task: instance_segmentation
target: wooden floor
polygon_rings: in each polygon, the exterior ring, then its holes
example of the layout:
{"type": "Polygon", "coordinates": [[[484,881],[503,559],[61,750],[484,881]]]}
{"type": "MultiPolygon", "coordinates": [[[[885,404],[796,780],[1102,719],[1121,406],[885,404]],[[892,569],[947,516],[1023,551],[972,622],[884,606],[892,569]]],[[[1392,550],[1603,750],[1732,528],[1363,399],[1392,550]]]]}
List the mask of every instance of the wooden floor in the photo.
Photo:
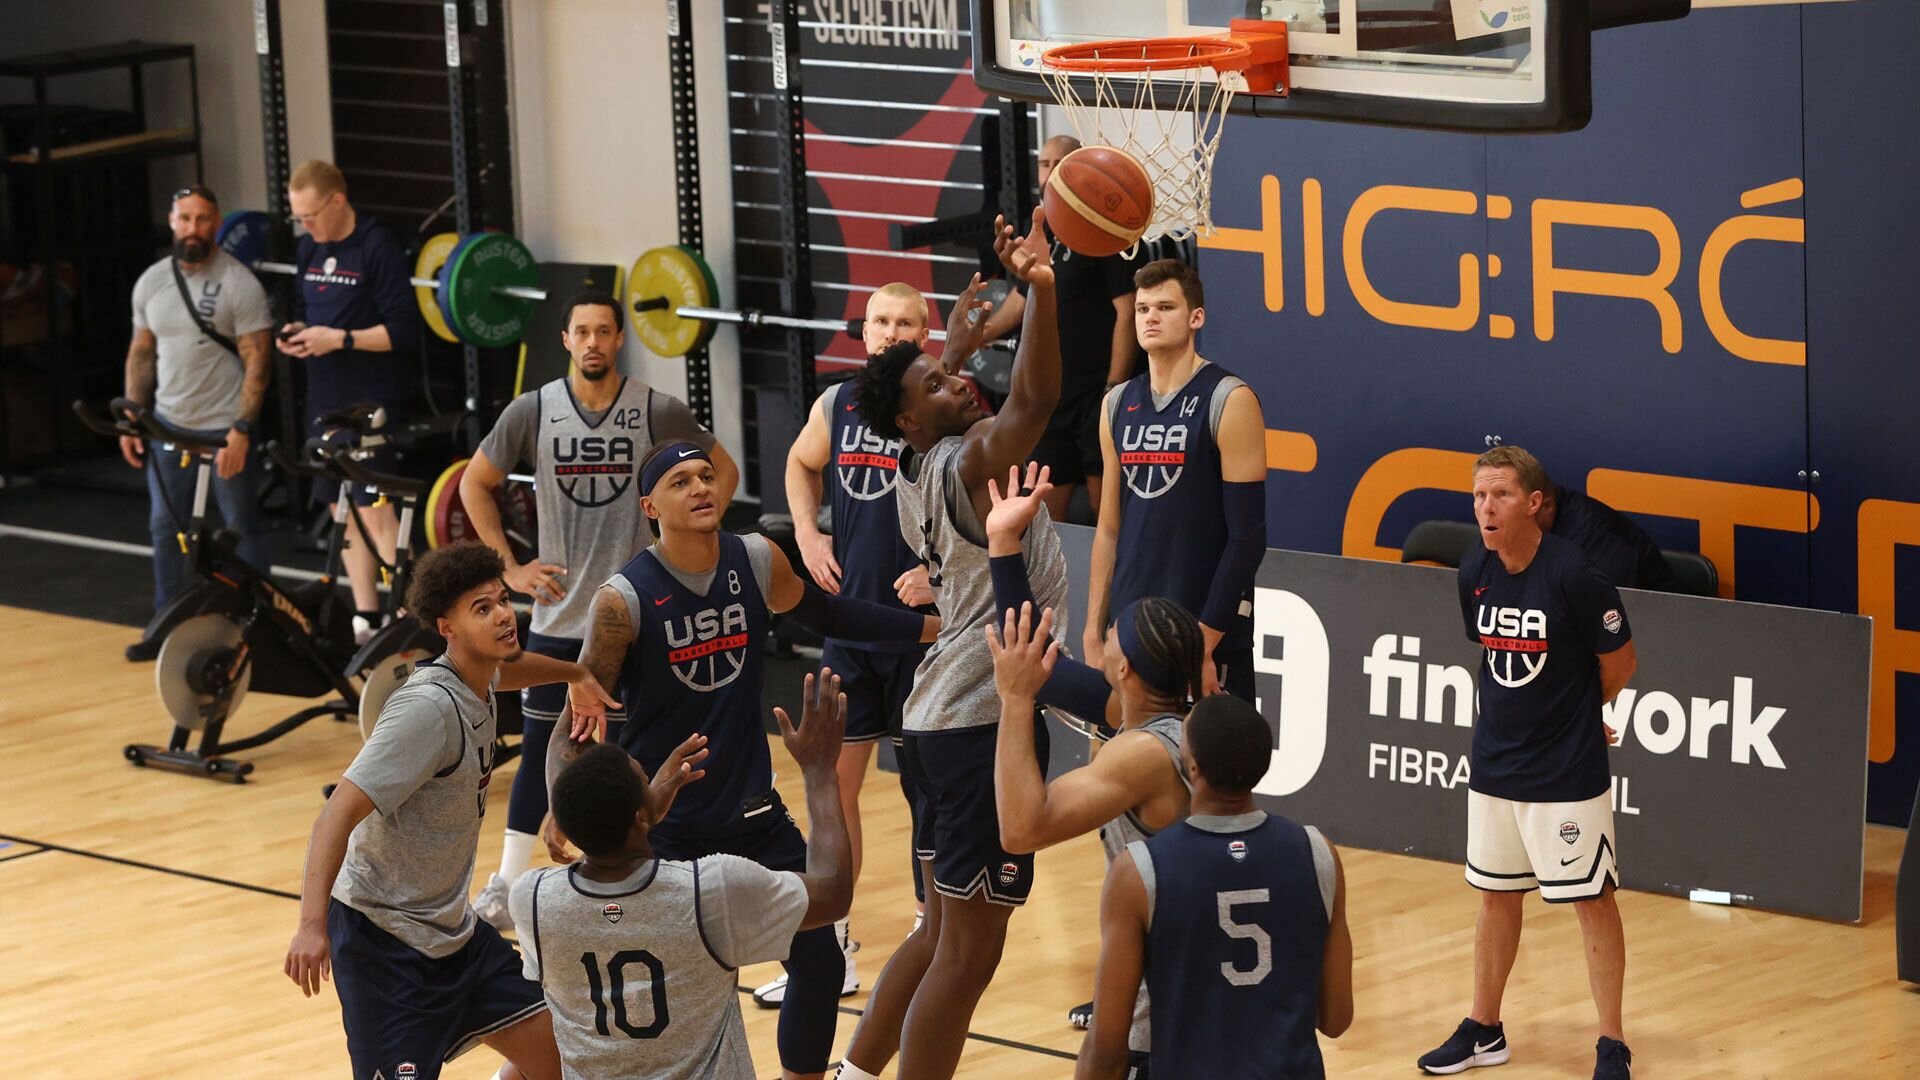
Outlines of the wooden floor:
{"type": "MultiPolygon", "coordinates": [[[[302,854],[324,782],[335,777],[359,746],[354,728],[321,721],[255,753],[255,781],[240,787],[131,768],[119,756],[123,743],[158,739],[164,729],[147,665],[127,665],[119,653],[135,632],[123,627],[0,607],[0,737],[8,762],[0,782],[0,1006],[0,1059],[14,1075],[307,1077],[343,1075],[347,1064],[336,998],[303,999],[279,969],[294,923],[302,854]]],[[[1630,944],[1626,1023],[1640,1077],[1920,1077],[1920,993],[1894,980],[1892,895],[1902,833],[1868,827],[1866,924],[1854,927],[1624,892],[1621,899],[1630,944]]],[[[1412,1060],[1447,1035],[1467,1007],[1475,898],[1453,865],[1349,849],[1345,854],[1356,955],[1357,1020],[1343,1039],[1325,1045],[1331,1075],[1413,1076],[1412,1060]]],[[[1043,853],[1033,901],[1014,917],[1005,963],[975,1016],[960,1075],[1004,1079],[1068,1076],[1079,1035],[1064,1024],[1065,1009],[1088,998],[1096,952],[1100,849],[1090,838],[1043,853]]],[[[1570,915],[1533,902],[1506,1012],[1516,1056],[1500,1077],[1587,1077],[1594,1037],[1577,927],[1570,915]]],[[[867,868],[852,914],[862,976],[868,985],[911,921],[905,813],[892,778],[874,774],[867,791],[867,868]]],[[[772,1015],[742,997],[760,1075],[777,1076],[772,1015]]],[[[497,862],[508,784],[496,780],[480,857],[481,879],[497,862]]],[[[252,695],[233,727],[247,733],[293,708],[290,699],[252,695]]],[[[450,1078],[486,1078],[498,1063],[483,1047],[447,1069],[450,1078]]],[[[749,987],[769,975],[772,966],[742,972],[749,987]]]]}

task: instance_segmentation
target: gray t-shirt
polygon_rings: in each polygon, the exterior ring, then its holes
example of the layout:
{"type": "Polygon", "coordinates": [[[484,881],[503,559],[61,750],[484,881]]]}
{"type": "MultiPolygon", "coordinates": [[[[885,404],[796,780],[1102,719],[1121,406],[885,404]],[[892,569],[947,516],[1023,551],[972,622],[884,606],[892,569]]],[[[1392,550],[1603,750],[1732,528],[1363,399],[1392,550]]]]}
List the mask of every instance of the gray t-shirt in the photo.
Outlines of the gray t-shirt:
{"type": "Polygon", "coordinates": [[[584,639],[594,590],[652,542],[635,486],[640,462],[657,442],[686,440],[710,451],[716,441],[681,400],[652,390],[640,380],[623,378],[613,404],[605,410],[585,410],[573,395],[569,377],[563,376],[510,401],[479,450],[503,472],[525,462],[535,468],[539,558],[566,567],[564,598],[556,604],[535,599],[531,630],[551,637],[584,639]]]}
{"type": "Polygon", "coordinates": [[[378,723],[343,776],[368,795],[377,810],[355,828],[331,896],[366,915],[374,924],[430,958],[446,957],[459,950],[472,934],[476,917],[468,900],[494,753],[496,718],[492,691],[483,702],[460,678],[444,656],[420,666],[384,704],[378,723]]]}
{"type": "Polygon", "coordinates": [[[712,855],[692,862],[653,860],[620,882],[596,882],[579,873],[580,865],[540,869],[520,876],[510,891],[510,908],[519,934],[525,977],[539,981],[550,1007],[565,1078],[632,1080],[751,1080],[755,1075],[738,1002],[736,968],[745,964],[785,959],[809,904],[804,883],[797,873],[773,871],[734,855],[712,855]]]}
{"type": "MultiPolygon", "coordinates": [[[[188,310],[173,279],[171,255],[150,266],[138,279],[132,293],[133,328],[153,332],[157,345],[155,412],[177,427],[193,430],[226,430],[239,418],[245,368],[239,357],[203,333],[188,310]]],[[[217,249],[209,262],[196,270],[181,268],[188,290],[203,318],[219,333],[237,342],[243,336],[273,327],[269,298],[251,270],[225,251],[217,249]]]]}

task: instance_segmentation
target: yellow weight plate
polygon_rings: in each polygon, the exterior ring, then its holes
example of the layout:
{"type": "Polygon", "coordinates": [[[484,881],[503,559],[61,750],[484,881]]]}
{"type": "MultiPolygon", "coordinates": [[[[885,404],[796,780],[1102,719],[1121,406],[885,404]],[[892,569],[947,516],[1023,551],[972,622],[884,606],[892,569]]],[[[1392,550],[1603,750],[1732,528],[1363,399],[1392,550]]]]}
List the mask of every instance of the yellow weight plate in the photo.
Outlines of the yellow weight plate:
{"type": "Polygon", "coordinates": [[[698,253],[682,246],[666,246],[647,251],[634,263],[629,273],[625,297],[636,336],[650,350],[663,357],[683,357],[709,342],[716,324],[709,320],[685,318],[675,312],[681,306],[712,307],[717,298],[711,273],[698,253]],[[639,310],[641,303],[648,302],[649,310],[639,310]]]}
{"type": "MultiPolygon", "coordinates": [[[[460,239],[458,233],[444,232],[430,237],[422,247],[413,272],[416,277],[437,280],[439,271],[460,239]]],[[[454,344],[461,344],[460,339],[450,327],[440,309],[434,289],[415,286],[416,300],[428,327],[439,338],[454,344]]]]}

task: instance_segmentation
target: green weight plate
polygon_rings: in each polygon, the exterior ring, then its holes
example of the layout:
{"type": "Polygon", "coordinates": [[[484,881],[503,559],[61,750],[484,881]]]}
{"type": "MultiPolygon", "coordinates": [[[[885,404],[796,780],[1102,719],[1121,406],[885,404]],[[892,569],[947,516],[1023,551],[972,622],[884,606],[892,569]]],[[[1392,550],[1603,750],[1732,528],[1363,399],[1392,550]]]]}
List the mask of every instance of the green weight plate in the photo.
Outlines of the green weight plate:
{"type": "Polygon", "coordinates": [[[468,236],[453,250],[440,274],[439,302],[448,317],[449,326],[462,341],[490,349],[516,343],[526,332],[535,309],[534,300],[504,295],[496,291],[503,286],[538,288],[538,266],[531,252],[513,236],[502,233],[479,233],[468,236]]]}
{"type": "MultiPolygon", "coordinates": [[[[444,232],[430,237],[422,246],[414,270],[414,276],[437,280],[441,268],[461,239],[456,233],[444,232]]],[[[427,326],[436,336],[446,341],[457,344],[461,341],[448,324],[437,299],[437,289],[415,286],[416,299],[427,326]]]]}
{"type": "Polygon", "coordinates": [[[628,276],[626,298],[635,335],[650,350],[663,357],[682,357],[709,343],[716,325],[711,320],[683,318],[675,311],[680,306],[713,307],[717,299],[717,287],[711,271],[697,250],[678,245],[651,249],[636,260],[628,276]],[[643,311],[637,309],[642,301],[665,300],[664,305],[643,311]]]}
{"type": "Polygon", "coordinates": [[[452,306],[452,292],[449,286],[449,276],[453,259],[470,238],[480,234],[471,234],[460,238],[449,252],[434,276],[437,283],[434,293],[434,302],[449,330],[459,340],[458,332],[454,328],[455,319],[452,306]]]}

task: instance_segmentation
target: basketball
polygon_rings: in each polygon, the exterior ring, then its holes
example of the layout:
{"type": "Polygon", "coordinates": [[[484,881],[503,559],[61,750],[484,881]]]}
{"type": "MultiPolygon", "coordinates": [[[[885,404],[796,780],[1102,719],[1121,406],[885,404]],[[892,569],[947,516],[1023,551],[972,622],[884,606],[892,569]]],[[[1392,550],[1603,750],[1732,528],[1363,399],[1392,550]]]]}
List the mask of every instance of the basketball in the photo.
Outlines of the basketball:
{"type": "Polygon", "coordinates": [[[1123,150],[1106,146],[1085,146],[1068,154],[1050,174],[1042,197],[1046,220],[1054,236],[1075,253],[1094,258],[1121,253],[1140,239],[1153,213],[1154,195],[1151,180],[1141,163],[1123,150]]]}

